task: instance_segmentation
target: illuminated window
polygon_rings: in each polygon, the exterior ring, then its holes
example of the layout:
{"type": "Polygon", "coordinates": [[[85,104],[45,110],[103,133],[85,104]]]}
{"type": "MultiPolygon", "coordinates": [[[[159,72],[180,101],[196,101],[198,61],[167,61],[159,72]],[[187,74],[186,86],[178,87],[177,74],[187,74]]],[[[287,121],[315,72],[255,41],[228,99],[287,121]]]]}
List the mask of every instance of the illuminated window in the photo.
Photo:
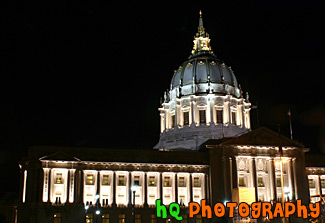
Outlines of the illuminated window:
{"type": "Polygon", "coordinates": [[[139,186],[140,186],[140,176],[134,176],[134,184],[132,185],[139,186]]]}
{"type": "Polygon", "coordinates": [[[183,112],[184,123],[184,127],[185,126],[189,125],[189,112],[187,111],[188,112],[183,112]]]}
{"type": "Polygon", "coordinates": [[[109,214],[103,214],[102,217],[102,223],[109,223],[109,214]]]}
{"type": "Polygon", "coordinates": [[[157,223],[157,218],[155,214],[151,214],[153,215],[150,215],[150,223],[157,223]]]}
{"type": "Polygon", "coordinates": [[[55,183],[58,184],[63,184],[63,180],[62,173],[56,173],[55,183]]]}
{"type": "Polygon", "coordinates": [[[118,186],[125,186],[125,182],[126,184],[125,180],[125,176],[123,175],[119,175],[118,178],[118,186]]]}
{"type": "Polygon", "coordinates": [[[309,188],[315,188],[315,183],[314,179],[308,179],[309,183],[309,188]]]}
{"type": "Polygon", "coordinates": [[[86,223],[93,223],[93,215],[91,214],[87,214],[86,217],[86,223]]]}
{"type": "Polygon", "coordinates": [[[257,181],[258,187],[264,187],[264,181],[263,177],[258,177],[257,181]]]}
{"type": "Polygon", "coordinates": [[[178,186],[181,187],[185,187],[186,186],[185,182],[185,178],[186,177],[183,176],[179,177],[179,181],[178,184],[179,182],[178,186]]]}
{"type": "Polygon", "coordinates": [[[239,176],[239,180],[238,184],[240,184],[237,186],[242,187],[246,187],[245,177],[243,176],[239,176]]]}
{"type": "Polygon", "coordinates": [[[56,223],[61,223],[62,218],[61,213],[55,213],[53,216],[53,220],[54,218],[53,222],[56,223]]]}
{"type": "Polygon", "coordinates": [[[236,122],[236,113],[237,112],[233,111],[231,113],[231,121],[233,125],[234,125],[238,124],[236,122]]]}
{"type": "Polygon", "coordinates": [[[94,185],[95,181],[94,183],[94,175],[92,174],[87,174],[86,179],[86,185],[94,185]]]}
{"type": "Polygon", "coordinates": [[[179,200],[181,205],[184,205],[185,197],[185,195],[181,194],[183,195],[179,195],[179,200]]]}
{"type": "Polygon", "coordinates": [[[125,223],[126,222],[125,218],[125,214],[119,214],[118,217],[118,223],[125,223]]]}
{"type": "Polygon", "coordinates": [[[325,189],[325,179],[321,179],[321,188],[324,189],[325,189]]]}
{"type": "Polygon", "coordinates": [[[217,117],[217,124],[222,124],[223,122],[223,110],[218,110],[216,111],[217,117]]]}
{"type": "Polygon", "coordinates": [[[200,178],[198,177],[194,177],[194,187],[200,187],[200,178]]]}
{"type": "Polygon", "coordinates": [[[156,176],[149,176],[149,181],[148,186],[156,186],[155,177],[156,176]]]}
{"type": "Polygon", "coordinates": [[[171,128],[174,128],[175,126],[175,115],[172,115],[171,118],[171,128]]]}
{"type": "Polygon", "coordinates": [[[276,178],[276,185],[277,187],[281,187],[281,177],[280,176],[276,178]]]}
{"type": "Polygon", "coordinates": [[[140,214],[136,214],[135,217],[135,223],[141,223],[141,215],[140,214]]]}
{"type": "Polygon", "coordinates": [[[170,177],[169,176],[165,176],[164,179],[164,186],[166,187],[170,187],[171,186],[170,183],[170,177]]]}
{"type": "Polygon", "coordinates": [[[199,116],[200,124],[205,124],[206,122],[206,111],[204,110],[199,110],[199,116]]]}
{"type": "Polygon", "coordinates": [[[103,175],[102,180],[102,185],[110,185],[110,179],[109,175],[103,175]]]}

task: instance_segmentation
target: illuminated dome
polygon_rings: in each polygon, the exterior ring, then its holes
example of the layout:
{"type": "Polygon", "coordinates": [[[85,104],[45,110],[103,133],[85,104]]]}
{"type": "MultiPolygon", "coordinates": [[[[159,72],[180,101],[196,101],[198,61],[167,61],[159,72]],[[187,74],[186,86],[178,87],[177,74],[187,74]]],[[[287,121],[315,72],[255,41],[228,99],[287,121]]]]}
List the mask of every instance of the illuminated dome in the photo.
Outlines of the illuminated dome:
{"type": "Polygon", "coordinates": [[[177,97],[185,96],[193,94],[197,95],[210,93],[223,95],[230,94],[238,98],[242,96],[241,91],[239,88],[236,77],[230,67],[226,66],[224,63],[217,59],[215,55],[209,52],[199,54],[190,56],[189,60],[183,63],[176,72],[175,72],[171,82],[171,89],[175,92],[177,97]]]}
{"type": "Polygon", "coordinates": [[[175,72],[171,81],[170,91],[170,98],[177,98],[194,94],[195,95],[204,95],[212,93],[218,95],[231,95],[237,98],[242,97],[242,92],[235,76],[231,68],[217,58],[211,49],[209,35],[203,26],[202,14],[200,13],[199,25],[198,30],[194,39],[194,44],[192,52],[187,61],[184,62],[175,72]]]}
{"type": "Polygon", "coordinates": [[[166,91],[160,109],[161,133],[159,143],[153,148],[166,150],[183,149],[197,150],[202,143],[209,139],[219,139],[225,137],[231,137],[240,135],[250,131],[250,105],[247,93],[246,100],[243,96],[242,91],[231,68],[216,57],[211,48],[209,35],[203,26],[203,21],[201,11],[198,30],[194,38],[194,44],[192,52],[188,59],[175,71],[170,84],[170,89],[166,91]]]}

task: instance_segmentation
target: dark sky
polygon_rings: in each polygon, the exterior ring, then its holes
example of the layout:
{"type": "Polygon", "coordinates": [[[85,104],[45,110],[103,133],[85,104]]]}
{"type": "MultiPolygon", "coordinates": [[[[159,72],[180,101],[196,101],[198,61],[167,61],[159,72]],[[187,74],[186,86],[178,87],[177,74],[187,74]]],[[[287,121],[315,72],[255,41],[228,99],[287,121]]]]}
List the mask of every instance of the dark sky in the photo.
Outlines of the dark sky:
{"type": "MultiPolygon", "coordinates": [[[[198,4],[187,3],[176,5],[162,1],[143,4],[137,2],[101,3],[84,4],[77,1],[36,3],[11,1],[2,4],[1,40],[1,58],[0,143],[0,165],[12,170],[7,174],[17,171],[17,162],[27,151],[27,145],[43,145],[134,148],[152,148],[159,139],[159,101],[168,87],[174,71],[190,54],[193,44],[193,37],[197,30],[199,9],[203,11],[204,25],[211,38],[212,48],[219,58],[232,68],[244,91],[248,91],[253,104],[258,103],[260,125],[277,131],[277,124],[281,124],[281,133],[289,137],[288,109],[292,109],[293,133],[295,139],[303,143],[315,153],[325,151],[325,113],[322,76],[324,76],[324,8],[319,1],[237,1],[213,2],[215,7],[206,2],[198,4]]],[[[257,127],[255,109],[251,114],[253,128],[257,127]]]]}

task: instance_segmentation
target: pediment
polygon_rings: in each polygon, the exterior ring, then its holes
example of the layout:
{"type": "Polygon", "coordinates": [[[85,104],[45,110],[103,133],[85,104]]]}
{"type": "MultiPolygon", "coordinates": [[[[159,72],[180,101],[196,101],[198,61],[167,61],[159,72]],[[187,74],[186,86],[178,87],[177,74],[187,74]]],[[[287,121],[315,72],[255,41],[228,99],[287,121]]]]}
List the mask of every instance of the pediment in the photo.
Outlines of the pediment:
{"type": "Polygon", "coordinates": [[[284,136],[280,135],[276,132],[264,127],[261,127],[257,129],[239,136],[234,138],[230,138],[220,143],[220,145],[249,145],[270,146],[278,146],[297,147],[303,148],[305,146],[304,145],[294,140],[292,140],[284,136]]]}
{"type": "Polygon", "coordinates": [[[41,157],[39,160],[44,161],[69,161],[80,162],[81,160],[77,158],[65,153],[61,151],[57,151],[59,152],[52,153],[52,154],[41,157]]]}

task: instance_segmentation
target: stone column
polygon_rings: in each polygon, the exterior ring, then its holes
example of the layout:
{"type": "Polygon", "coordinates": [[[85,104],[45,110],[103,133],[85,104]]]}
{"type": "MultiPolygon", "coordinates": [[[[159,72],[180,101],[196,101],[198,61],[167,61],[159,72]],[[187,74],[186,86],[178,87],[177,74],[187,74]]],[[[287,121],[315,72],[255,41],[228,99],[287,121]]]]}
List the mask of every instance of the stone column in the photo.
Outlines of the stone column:
{"type": "Polygon", "coordinates": [[[230,169],[230,162],[229,157],[225,156],[224,155],[222,159],[223,163],[224,179],[225,196],[225,200],[230,201],[231,199],[231,181],[230,174],[231,176],[230,169]]]}
{"type": "MultiPolygon", "coordinates": [[[[101,182],[100,175],[100,171],[97,171],[97,182],[96,180],[97,184],[97,189],[96,194],[99,194],[100,196],[101,182]]],[[[99,204],[101,201],[99,197],[99,199],[99,204]]]]}
{"type": "Polygon", "coordinates": [[[70,169],[68,169],[67,180],[67,189],[66,187],[67,190],[66,201],[64,202],[69,203],[70,191],[70,182],[71,184],[70,179],[71,176],[70,169]]]}
{"type": "Polygon", "coordinates": [[[242,126],[245,128],[246,128],[246,124],[245,111],[245,106],[243,102],[242,109],[242,124],[243,122],[242,126]]]}
{"type": "Polygon", "coordinates": [[[320,196],[321,194],[321,197],[323,197],[322,194],[322,190],[321,179],[321,175],[318,175],[318,182],[319,186],[318,184],[319,192],[320,196]]]}
{"type": "Polygon", "coordinates": [[[203,188],[204,188],[204,195],[205,195],[204,197],[207,201],[208,204],[211,204],[211,193],[209,180],[209,176],[206,174],[204,174],[203,177],[204,187],[200,187],[203,188]]]}
{"type": "Polygon", "coordinates": [[[255,157],[253,157],[251,158],[252,170],[252,179],[253,185],[255,189],[255,200],[257,203],[258,199],[258,190],[257,179],[256,168],[256,164],[255,157]]]}
{"type": "Polygon", "coordinates": [[[230,126],[232,122],[232,121],[231,117],[232,119],[231,112],[230,101],[228,97],[227,101],[228,100],[227,104],[228,114],[228,122],[230,126]]]}
{"type": "Polygon", "coordinates": [[[163,202],[163,185],[162,172],[160,172],[159,175],[159,185],[158,183],[159,187],[159,194],[161,201],[162,204],[163,202]]]}
{"type": "Polygon", "coordinates": [[[84,173],[81,169],[80,174],[80,182],[79,197],[79,203],[83,203],[84,202],[83,199],[84,195],[83,197],[84,189],[84,182],[85,184],[84,179],[84,173]]]}
{"type": "Polygon", "coordinates": [[[163,133],[165,129],[165,121],[164,114],[162,111],[160,114],[161,131],[159,132],[163,133]]]}
{"type": "Polygon", "coordinates": [[[210,125],[214,125],[216,122],[214,118],[214,99],[212,98],[210,98],[210,125]]]}
{"type": "Polygon", "coordinates": [[[148,204],[147,199],[148,198],[147,189],[148,185],[147,180],[147,172],[144,172],[144,186],[143,184],[144,190],[144,196],[143,194],[144,198],[144,205],[145,207],[148,205],[147,202],[148,204]]]}
{"type": "Polygon", "coordinates": [[[133,193],[131,188],[132,186],[131,184],[132,180],[132,175],[130,171],[128,175],[125,176],[128,177],[128,189],[129,193],[128,191],[129,196],[129,200],[128,205],[130,207],[132,206],[132,202],[133,198],[132,199],[133,193]]]}
{"type": "Polygon", "coordinates": [[[167,112],[168,111],[164,110],[164,131],[166,131],[168,129],[167,124],[167,112]]]}
{"type": "Polygon", "coordinates": [[[289,186],[291,190],[292,196],[291,194],[291,199],[294,200],[295,200],[295,186],[294,179],[293,168],[293,164],[292,159],[289,159],[288,164],[288,172],[289,186]]]}
{"type": "Polygon", "coordinates": [[[234,188],[238,188],[238,179],[237,164],[237,160],[235,156],[233,156],[231,157],[232,161],[232,186],[233,190],[234,188]]]}
{"type": "Polygon", "coordinates": [[[194,103],[194,98],[191,98],[191,125],[195,125],[195,112],[194,105],[195,101],[194,103]]]}
{"type": "Polygon", "coordinates": [[[179,118],[178,108],[177,101],[174,103],[176,103],[175,108],[175,124],[174,128],[178,128],[179,121],[180,117],[179,118]]]}
{"type": "Polygon", "coordinates": [[[75,177],[74,192],[74,203],[78,203],[79,195],[78,197],[79,191],[80,180],[81,181],[79,174],[80,175],[79,171],[80,170],[76,169],[75,173],[75,177]]]}
{"type": "Polygon", "coordinates": [[[277,199],[277,195],[276,178],[274,162],[274,158],[272,158],[269,160],[270,164],[270,175],[271,187],[270,185],[271,189],[271,193],[272,199],[276,201],[277,199]]]}
{"type": "Polygon", "coordinates": [[[112,207],[116,207],[116,173],[117,172],[113,171],[112,178],[112,188],[113,186],[112,190],[113,188],[112,192],[113,190],[112,195],[112,207]]]}
{"type": "Polygon", "coordinates": [[[48,195],[47,193],[48,199],[47,203],[48,202],[51,202],[50,197],[51,199],[50,195],[52,188],[51,187],[52,179],[51,178],[52,170],[50,167],[48,170],[47,176],[48,174],[48,190],[47,188],[48,192],[48,195]]]}
{"type": "Polygon", "coordinates": [[[193,182],[191,181],[193,181],[192,177],[192,173],[190,173],[189,176],[189,183],[190,197],[189,201],[192,202],[193,200],[193,182]]]}
{"type": "Polygon", "coordinates": [[[178,178],[177,173],[175,173],[174,180],[175,181],[174,185],[175,187],[175,191],[174,189],[175,193],[174,192],[175,195],[175,200],[174,198],[175,202],[179,203],[177,202],[179,202],[178,199],[178,178]]]}

